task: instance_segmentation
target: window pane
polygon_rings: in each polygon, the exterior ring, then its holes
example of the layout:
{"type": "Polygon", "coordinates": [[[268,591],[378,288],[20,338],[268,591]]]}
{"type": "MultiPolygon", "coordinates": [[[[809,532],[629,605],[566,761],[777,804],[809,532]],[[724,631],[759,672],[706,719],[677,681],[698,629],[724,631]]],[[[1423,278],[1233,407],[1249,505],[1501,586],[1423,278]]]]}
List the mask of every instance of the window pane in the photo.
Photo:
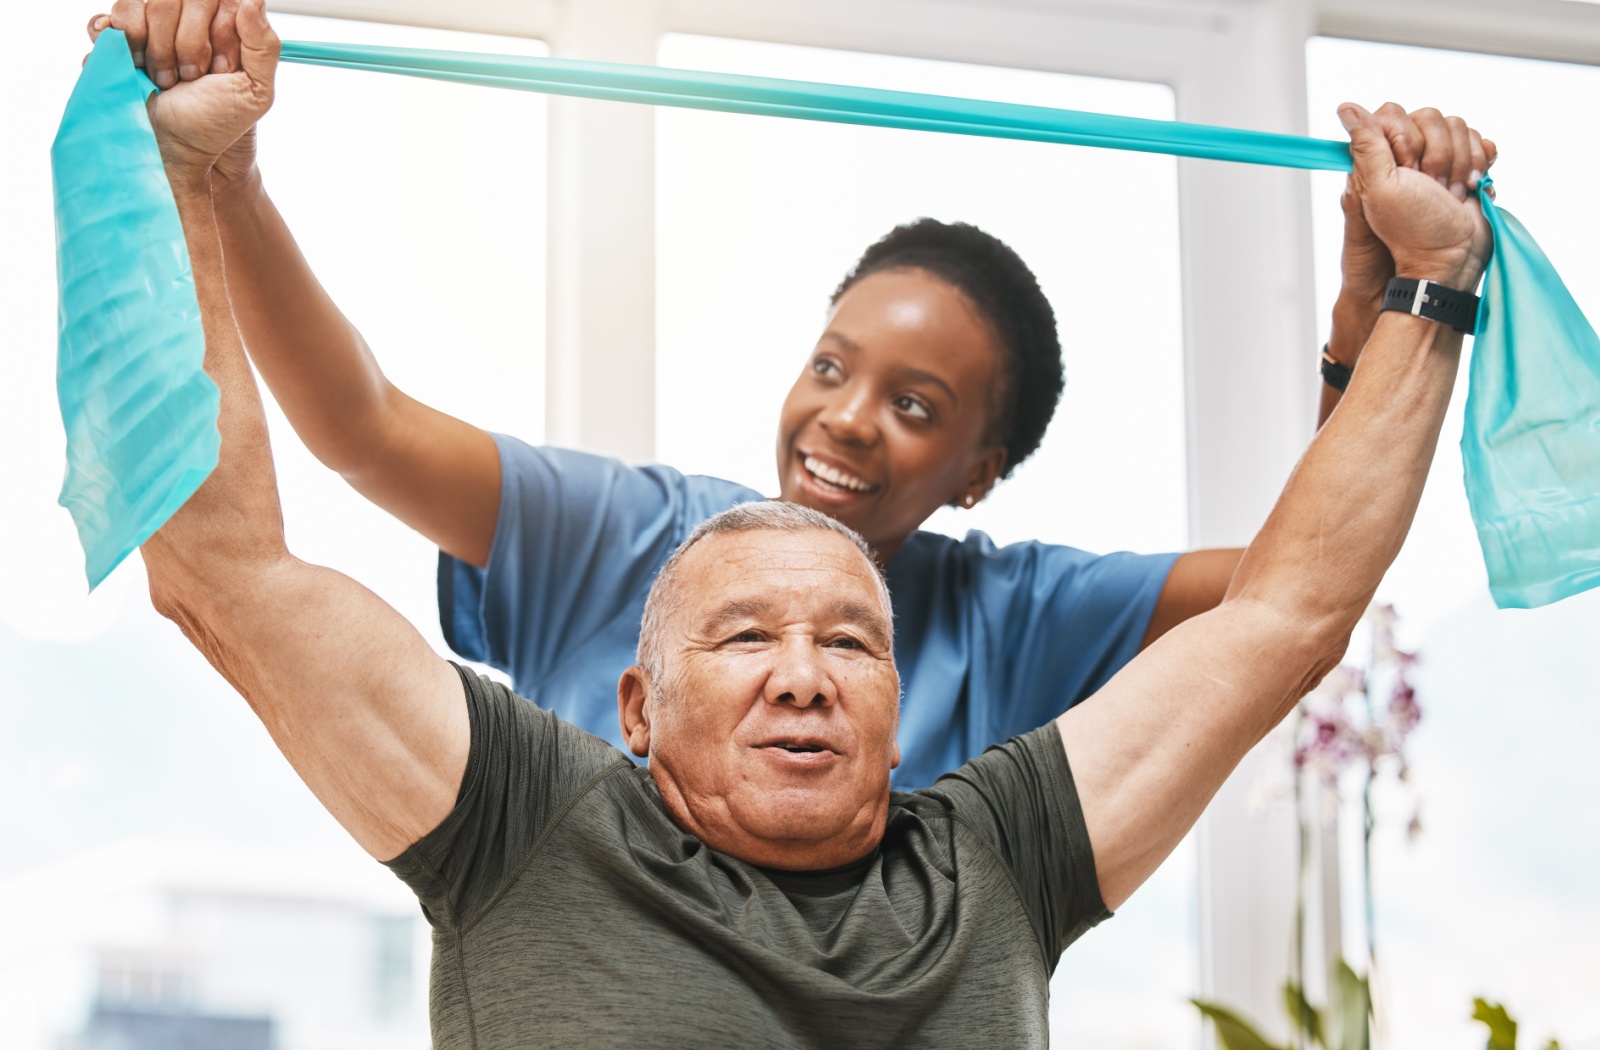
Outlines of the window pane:
{"type": "MultiPolygon", "coordinates": [[[[1171,158],[902,131],[664,109],[658,111],[658,454],[680,469],[730,478],[772,492],[777,409],[822,328],[831,292],[865,247],[895,225],[924,215],[973,223],[1009,242],[1034,269],[1058,316],[1069,382],[1061,408],[1040,452],[973,512],[940,511],[927,526],[958,535],[979,527],[1001,542],[1035,538],[1096,550],[1180,548],[1186,537],[1181,311],[1175,162],[1171,158]]],[[[1187,843],[1116,918],[1067,953],[1054,981],[1051,1023],[1062,1046],[1113,1047],[1197,1045],[1199,1028],[1184,998],[1196,989],[1191,850],[1187,843]]],[[[1175,101],[1166,86],[674,34],[663,41],[659,60],[671,66],[903,89],[1171,119],[1175,101]]]]}
{"type": "MultiPolygon", "coordinates": [[[[18,161],[2,175],[0,226],[8,232],[0,304],[20,370],[0,390],[0,442],[31,454],[4,457],[5,539],[13,552],[0,583],[0,888],[26,905],[0,917],[0,1007],[7,1050],[51,1050],[64,1045],[207,1045],[306,1050],[426,1046],[426,930],[410,892],[358,849],[301,785],[242,700],[149,605],[138,568],[122,568],[89,600],[70,518],[55,505],[64,443],[53,389],[54,305],[47,149],[60,108],[53,100],[21,126],[18,161]]],[[[260,134],[265,180],[318,274],[399,385],[450,413],[537,439],[543,432],[546,100],[540,96],[285,64],[280,71],[277,103],[260,134]]],[[[313,461],[269,403],[290,544],[298,555],[343,569],[382,595],[439,646],[432,548],[313,461]]],[[[283,37],[546,54],[540,42],[274,15],[283,37]]],[[[50,42],[18,59],[52,99],[65,99],[83,49],[83,14],[49,4],[24,17],[24,37],[50,42]]]]}
{"type": "MultiPolygon", "coordinates": [[[[1592,592],[1534,612],[1495,611],[1464,495],[1459,447],[1466,376],[1465,365],[1415,526],[1378,596],[1397,605],[1408,640],[1423,652],[1415,683],[1425,715],[1412,747],[1412,781],[1421,805],[1422,837],[1413,845],[1404,840],[1411,799],[1392,792],[1383,797],[1375,859],[1378,945],[1392,1046],[1481,1044],[1483,1029],[1467,1020],[1474,995],[1502,1001],[1522,1024],[1522,1045],[1541,1046],[1553,1034],[1567,1047],[1600,1039],[1600,914],[1592,876],[1600,865],[1600,839],[1586,804],[1600,793],[1600,776],[1589,754],[1600,733],[1600,667],[1591,654],[1600,629],[1600,596],[1592,592]]],[[[1386,100],[1460,114],[1498,143],[1502,159],[1494,166],[1499,203],[1516,214],[1539,240],[1590,319],[1600,318],[1600,263],[1593,251],[1600,227],[1592,186],[1600,142],[1572,124],[1573,101],[1600,95],[1600,68],[1320,38],[1307,47],[1311,133],[1342,139],[1334,107],[1351,97],[1372,108],[1386,100]]],[[[1342,217],[1337,203],[1342,177],[1313,175],[1321,316],[1327,317],[1337,290],[1342,217]]]]}

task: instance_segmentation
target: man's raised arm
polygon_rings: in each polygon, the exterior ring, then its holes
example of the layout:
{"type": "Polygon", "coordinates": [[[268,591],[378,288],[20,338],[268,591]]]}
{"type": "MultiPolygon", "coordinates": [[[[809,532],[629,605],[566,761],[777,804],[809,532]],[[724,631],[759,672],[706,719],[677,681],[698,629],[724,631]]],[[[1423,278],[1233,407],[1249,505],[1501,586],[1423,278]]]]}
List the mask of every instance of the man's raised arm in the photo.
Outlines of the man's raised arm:
{"type": "MultiPolygon", "coordinates": [[[[1092,841],[1101,893],[1108,907],[1118,907],[1171,852],[1239,761],[1341,658],[1353,629],[1406,536],[1422,491],[1457,371],[1462,337],[1444,325],[1393,311],[1380,316],[1346,396],[1304,455],[1263,529],[1245,553],[1222,605],[1177,627],[1144,651],[1094,697],[1057,719],[1092,841]]],[[[1355,188],[1369,224],[1393,253],[1398,275],[1474,291],[1490,250],[1490,235],[1475,198],[1459,199],[1430,175],[1395,161],[1395,124],[1348,104],[1339,111],[1352,136],[1355,188]]]]}
{"type": "MultiPolygon", "coordinates": [[[[501,481],[498,451],[488,433],[413,399],[390,383],[364,339],[318,281],[264,187],[256,159],[255,123],[272,103],[270,80],[234,139],[221,144],[212,179],[215,211],[236,318],[255,364],[302,441],[323,464],[340,473],[353,487],[457,558],[486,566],[497,521],[501,481]]],[[[241,53],[240,0],[119,0],[105,24],[124,31],[135,56],[158,86],[168,88],[236,74],[241,53]]],[[[190,109],[173,115],[173,132],[187,137],[208,114],[190,109]]],[[[90,26],[91,38],[104,27],[98,17],[90,26]]]]}
{"type": "Polygon", "coordinates": [[[286,549],[264,414],[227,299],[220,246],[209,194],[211,158],[233,140],[225,136],[269,88],[279,44],[266,23],[260,0],[246,0],[239,13],[243,70],[184,84],[154,98],[151,115],[185,231],[205,332],[205,369],[221,389],[221,449],[217,468],[191,499],[143,547],[152,601],[248,700],[294,768],[324,805],[369,853],[382,860],[393,858],[437,825],[453,807],[468,755],[469,726],[461,680],[403,618],[369,591],[338,573],[298,561],[286,549]],[[181,140],[170,132],[185,107],[206,106],[212,120],[185,123],[181,140]]]}

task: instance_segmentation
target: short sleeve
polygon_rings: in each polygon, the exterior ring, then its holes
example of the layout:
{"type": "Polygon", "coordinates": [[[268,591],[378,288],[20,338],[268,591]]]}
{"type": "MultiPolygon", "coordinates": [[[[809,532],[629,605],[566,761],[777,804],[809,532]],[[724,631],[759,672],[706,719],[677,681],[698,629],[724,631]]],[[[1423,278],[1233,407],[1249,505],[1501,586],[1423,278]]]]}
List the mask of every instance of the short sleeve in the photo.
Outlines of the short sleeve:
{"type": "Polygon", "coordinates": [[[532,446],[511,437],[495,435],[502,466],[501,500],[488,568],[483,571],[441,552],[438,581],[441,625],[448,645],[460,656],[510,673],[519,691],[530,693],[568,657],[621,614],[641,602],[662,562],[698,522],[735,504],[762,498],[759,493],[720,479],[686,476],[666,466],[631,467],[615,459],[572,450],[532,446]]]}
{"type": "Polygon", "coordinates": [[[1013,874],[1049,967],[1053,969],[1062,951],[1086,931],[1110,916],[1101,898],[1091,843],[1058,729],[1053,722],[986,751],[922,792],[948,805],[956,818],[991,845],[1013,874]]]}
{"type": "Polygon", "coordinates": [[[1177,554],[1144,555],[1125,552],[1097,555],[1064,546],[1033,542],[1009,545],[980,558],[973,580],[992,646],[1005,655],[989,668],[992,739],[1006,739],[1047,723],[1106,684],[1138,651],[1177,554]]]}
{"type": "Polygon", "coordinates": [[[503,686],[458,667],[464,687],[471,734],[468,762],[453,810],[441,823],[387,866],[418,895],[433,924],[467,927],[523,865],[551,822],[569,803],[610,772],[631,767],[632,763],[609,745],[515,695],[503,686]]]}

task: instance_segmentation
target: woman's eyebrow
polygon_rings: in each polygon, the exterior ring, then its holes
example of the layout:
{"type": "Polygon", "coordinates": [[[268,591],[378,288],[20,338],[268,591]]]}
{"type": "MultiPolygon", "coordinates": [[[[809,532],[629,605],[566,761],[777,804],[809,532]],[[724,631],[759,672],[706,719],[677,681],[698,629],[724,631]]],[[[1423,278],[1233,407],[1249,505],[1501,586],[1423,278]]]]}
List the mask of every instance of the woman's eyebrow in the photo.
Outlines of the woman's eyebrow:
{"type": "Polygon", "coordinates": [[[907,367],[897,370],[912,382],[933,384],[943,390],[953,403],[959,404],[959,396],[951,385],[941,377],[933,373],[920,369],[907,367]]]}
{"type": "MultiPolygon", "coordinates": [[[[897,368],[897,372],[911,382],[927,383],[939,387],[950,399],[955,404],[959,404],[960,398],[954,388],[944,378],[925,370],[912,367],[897,368]]],[[[862,349],[860,345],[848,337],[830,329],[824,332],[819,340],[828,340],[838,344],[841,348],[853,354],[860,354],[862,349]]]]}

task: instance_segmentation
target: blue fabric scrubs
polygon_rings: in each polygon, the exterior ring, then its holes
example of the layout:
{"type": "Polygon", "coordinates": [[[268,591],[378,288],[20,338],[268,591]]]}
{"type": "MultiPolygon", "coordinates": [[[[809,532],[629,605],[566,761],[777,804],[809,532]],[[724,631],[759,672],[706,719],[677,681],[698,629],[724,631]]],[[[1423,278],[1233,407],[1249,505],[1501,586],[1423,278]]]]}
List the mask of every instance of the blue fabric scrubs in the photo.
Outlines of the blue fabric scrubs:
{"type": "MultiPolygon", "coordinates": [[[[527,444],[498,434],[503,496],[487,571],[441,553],[438,580],[441,621],[446,640],[460,656],[509,673],[518,693],[625,750],[618,725],[616,689],[620,673],[633,663],[645,597],[661,564],[700,521],[736,504],[766,498],[754,490],[716,478],[687,476],[662,465],[635,467],[589,453],[527,444]]],[[[1068,547],[1032,542],[997,547],[979,531],[961,541],[921,530],[912,535],[886,569],[895,615],[895,653],[902,682],[901,763],[892,782],[900,791],[924,787],[991,745],[1037,727],[1093,693],[1136,653],[1176,555],[1091,554],[1068,547]]]]}

